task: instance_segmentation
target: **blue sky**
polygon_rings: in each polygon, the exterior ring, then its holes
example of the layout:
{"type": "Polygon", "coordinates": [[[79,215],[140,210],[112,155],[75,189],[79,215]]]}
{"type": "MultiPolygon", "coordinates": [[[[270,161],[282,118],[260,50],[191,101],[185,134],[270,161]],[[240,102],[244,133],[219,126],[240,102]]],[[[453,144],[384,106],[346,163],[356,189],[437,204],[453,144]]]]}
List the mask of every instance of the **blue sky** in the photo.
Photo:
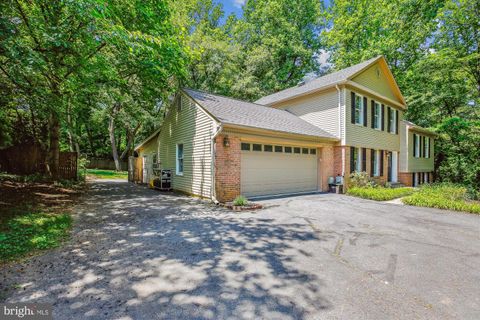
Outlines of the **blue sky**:
{"type": "MultiPolygon", "coordinates": [[[[245,0],[215,0],[218,2],[223,4],[223,8],[226,16],[230,15],[232,13],[236,14],[237,16],[241,16],[242,12],[242,5],[247,1],[245,0]]],[[[330,4],[331,0],[323,0],[323,2],[327,4],[327,6],[330,4]]]]}

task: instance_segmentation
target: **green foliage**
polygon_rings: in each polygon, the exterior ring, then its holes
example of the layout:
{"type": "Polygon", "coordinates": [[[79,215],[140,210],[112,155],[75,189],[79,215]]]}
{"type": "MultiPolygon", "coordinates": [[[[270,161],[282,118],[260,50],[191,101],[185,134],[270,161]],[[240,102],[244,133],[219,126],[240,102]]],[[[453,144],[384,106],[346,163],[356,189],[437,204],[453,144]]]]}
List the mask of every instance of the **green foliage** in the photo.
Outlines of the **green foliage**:
{"type": "Polygon", "coordinates": [[[415,193],[410,196],[403,198],[402,200],[405,204],[418,206],[461,211],[480,214],[480,203],[478,202],[469,201],[467,189],[463,186],[454,184],[444,183],[439,184],[424,185],[415,193]]]}
{"type": "Polygon", "coordinates": [[[128,172],[126,171],[103,170],[101,170],[103,169],[87,169],[86,172],[87,172],[87,176],[91,176],[97,179],[119,179],[126,180],[128,177],[128,172]]]}
{"type": "Polygon", "coordinates": [[[72,222],[70,215],[66,214],[34,213],[28,214],[13,218],[7,222],[5,228],[0,233],[0,259],[4,261],[15,259],[34,251],[47,249],[57,247],[66,237],[71,226],[72,222]]]}
{"type": "Polygon", "coordinates": [[[248,202],[247,198],[242,195],[239,195],[234,199],[233,204],[235,206],[244,206],[248,204],[248,202]]]}
{"type": "Polygon", "coordinates": [[[406,188],[396,188],[374,187],[351,187],[347,190],[347,194],[352,196],[379,201],[384,201],[407,196],[412,194],[414,191],[414,189],[405,187],[406,188]]]}
{"type": "Polygon", "coordinates": [[[373,187],[375,186],[375,182],[371,179],[367,172],[353,172],[350,176],[349,185],[352,187],[373,187]]]}

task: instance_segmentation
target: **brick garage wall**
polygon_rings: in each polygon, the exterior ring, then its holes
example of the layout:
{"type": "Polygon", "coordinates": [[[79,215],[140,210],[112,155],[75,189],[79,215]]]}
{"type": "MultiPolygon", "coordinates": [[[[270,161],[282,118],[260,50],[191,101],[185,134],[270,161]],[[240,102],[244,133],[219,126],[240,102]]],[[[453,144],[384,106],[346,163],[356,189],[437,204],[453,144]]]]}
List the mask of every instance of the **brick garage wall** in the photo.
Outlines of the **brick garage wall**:
{"type": "Polygon", "coordinates": [[[240,194],[241,161],[240,138],[230,135],[218,135],[215,140],[215,187],[216,197],[218,201],[223,202],[231,201],[240,194]],[[228,137],[229,143],[228,147],[223,146],[225,137],[228,137]]]}
{"type": "Polygon", "coordinates": [[[409,187],[413,186],[413,173],[407,173],[403,172],[405,173],[399,173],[398,176],[399,182],[405,185],[405,186],[409,186],[409,187]]]}
{"type": "Polygon", "coordinates": [[[334,170],[335,166],[334,155],[335,151],[333,146],[325,146],[327,147],[317,148],[317,152],[319,155],[319,186],[322,191],[328,191],[328,177],[336,177],[336,171],[334,170]]]}

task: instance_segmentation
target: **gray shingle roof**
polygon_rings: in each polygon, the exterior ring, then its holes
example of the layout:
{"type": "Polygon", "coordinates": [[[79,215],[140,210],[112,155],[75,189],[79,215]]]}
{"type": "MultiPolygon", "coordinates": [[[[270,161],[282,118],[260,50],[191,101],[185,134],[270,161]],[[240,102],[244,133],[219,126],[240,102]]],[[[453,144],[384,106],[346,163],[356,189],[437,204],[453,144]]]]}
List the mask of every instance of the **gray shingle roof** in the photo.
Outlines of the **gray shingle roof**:
{"type": "Polygon", "coordinates": [[[381,56],[376,57],[358,64],[326,75],[315,79],[302,85],[297,86],[286,89],[261,98],[254,102],[259,104],[268,105],[278,101],[281,101],[286,99],[313,91],[317,89],[335,84],[346,80],[350,77],[368,66],[377,60],[381,58],[381,56]]]}
{"type": "Polygon", "coordinates": [[[229,124],[289,133],[335,139],[337,138],[323,130],[286,111],[222,96],[212,94],[190,89],[183,90],[187,94],[209,113],[219,121],[224,124],[229,124]]]}

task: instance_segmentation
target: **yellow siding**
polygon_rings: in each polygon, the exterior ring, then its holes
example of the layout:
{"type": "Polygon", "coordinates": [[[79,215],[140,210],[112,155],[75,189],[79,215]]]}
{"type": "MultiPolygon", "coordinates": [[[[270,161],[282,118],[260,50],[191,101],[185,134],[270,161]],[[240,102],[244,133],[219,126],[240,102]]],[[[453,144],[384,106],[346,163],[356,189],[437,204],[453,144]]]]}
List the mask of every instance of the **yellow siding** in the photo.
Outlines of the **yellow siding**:
{"type": "Polygon", "coordinates": [[[385,73],[380,66],[378,62],[372,66],[353,78],[352,80],[380,94],[393,100],[401,102],[395,95],[390,86],[387,78],[385,73]]]}
{"type": "Polygon", "coordinates": [[[401,142],[399,161],[399,172],[409,172],[408,169],[408,160],[409,152],[407,136],[408,136],[408,129],[405,123],[406,122],[401,121],[400,124],[399,131],[401,142]]]}
{"type": "Polygon", "coordinates": [[[306,96],[297,98],[274,106],[274,107],[286,110],[306,121],[321,128],[329,133],[339,137],[339,121],[338,98],[338,93],[336,89],[332,89],[321,93],[316,93],[306,96]]]}
{"type": "MultiPolygon", "coordinates": [[[[398,121],[399,125],[399,134],[394,134],[387,131],[387,105],[385,105],[385,131],[381,131],[376,129],[371,128],[371,103],[372,97],[362,94],[362,96],[366,96],[368,100],[367,104],[368,112],[368,126],[364,126],[351,123],[351,91],[346,89],[345,118],[346,118],[345,129],[345,144],[350,146],[370,148],[379,150],[398,151],[400,150],[400,125],[403,118],[403,112],[399,109],[399,117],[398,121]]],[[[377,99],[372,99],[381,102],[377,99]]]]}
{"type": "Polygon", "coordinates": [[[139,156],[136,162],[136,169],[140,178],[143,182],[143,159],[144,155],[148,159],[147,164],[147,178],[148,182],[153,176],[153,155],[158,152],[158,147],[157,136],[143,145],[138,151],[139,156]]]}
{"type": "Polygon", "coordinates": [[[177,112],[177,108],[172,106],[169,113],[165,119],[159,138],[161,169],[170,169],[172,172],[172,186],[175,190],[179,190],[188,193],[207,197],[211,197],[211,184],[212,178],[211,173],[211,141],[213,133],[214,121],[197,106],[186,96],[182,94],[182,107],[180,112],[177,112]],[[183,176],[176,174],[176,144],[183,143],[184,147],[184,169],[183,176]]]}
{"type": "MultiPolygon", "coordinates": [[[[431,138],[430,143],[430,158],[425,158],[421,157],[416,159],[413,155],[413,136],[414,132],[408,129],[407,151],[408,149],[408,172],[429,172],[434,170],[434,140],[435,139],[431,138]]],[[[421,136],[421,133],[416,133],[421,136]]]]}

